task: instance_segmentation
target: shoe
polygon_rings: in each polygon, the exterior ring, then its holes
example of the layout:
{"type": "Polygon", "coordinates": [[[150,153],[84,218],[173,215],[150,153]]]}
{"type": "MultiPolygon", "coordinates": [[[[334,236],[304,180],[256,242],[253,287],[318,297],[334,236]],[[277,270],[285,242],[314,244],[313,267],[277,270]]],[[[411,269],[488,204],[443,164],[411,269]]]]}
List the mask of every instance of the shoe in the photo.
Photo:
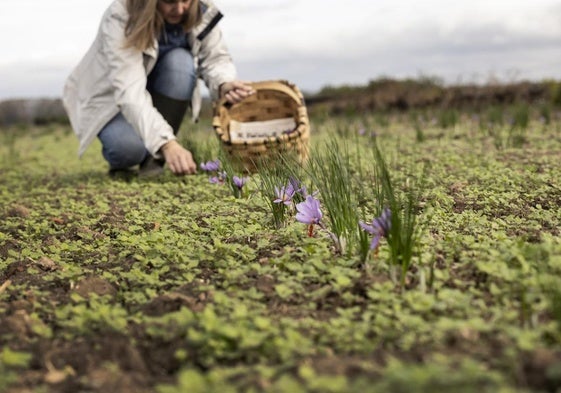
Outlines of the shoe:
{"type": "Polygon", "coordinates": [[[151,178],[161,176],[164,172],[164,165],[165,161],[153,158],[152,156],[149,156],[141,163],[139,168],[138,175],[139,178],[151,178]]]}
{"type": "Polygon", "coordinates": [[[108,172],[109,177],[115,180],[120,180],[129,181],[136,177],[137,176],[137,172],[135,169],[131,168],[118,168],[120,169],[111,168],[108,172]]]}

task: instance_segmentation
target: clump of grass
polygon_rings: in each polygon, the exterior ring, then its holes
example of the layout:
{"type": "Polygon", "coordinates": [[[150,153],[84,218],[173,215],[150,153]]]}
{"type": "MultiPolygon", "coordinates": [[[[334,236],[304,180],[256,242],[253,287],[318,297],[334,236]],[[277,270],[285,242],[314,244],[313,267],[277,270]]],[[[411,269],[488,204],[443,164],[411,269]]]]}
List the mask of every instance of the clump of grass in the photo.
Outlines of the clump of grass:
{"type": "Polygon", "coordinates": [[[459,114],[457,110],[453,109],[447,109],[440,111],[438,118],[438,125],[443,129],[451,128],[456,126],[458,124],[459,120],[459,114]]]}
{"type": "Polygon", "coordinates": [[[391,213],[386,235],[390,251],[390,266],[393,272],[395,268],[400,268],[400,287],[404,287],[407,273],[411,266],[418,243],[418,237],[420,230],[417,220],[417,215],[420,208],[420,198],[422,193],[424,174],[417,181],[409,179],[404,189],[400,190],[396,188],[385,159],[378,145],[374,144],[373,151],[376,180],[373,193],[377,198],[376,215],[382,217],[387,208],[391,213]]]}
{"type": "Polygon", "coordinates": [[[225,172],[224,181],[225,183],[231,191],[235,198],[241,198],[241,189],[237,187],[234,181],[234,177],[238,175],[237,169],[232,162],[228,156],[226,156],[225,152],[221,149],[218,154],[221,165],[221,168],[224,174],[225,172]]]}
{"type": "Polygon", "coordinates": [[[8,154],[2,154],[3,161],[9,165],[16,163],[20,159],[20,154],[16,147],[16,142],[18,138],[18,129],[15,127],[12,127],[0,130],[0,143],[4,148],[8,154]]]}
{"type": "Polygon", "coordinates": [[[409,116],[410,123],[411,123],[414,129],[415,129],[416,141],[420,143],[422,142],[426,139],[423,128],[422,119],[420,115],[416,111],[412,111],[409,116]]]}
{"type": "MultiPolygon", "coordinates": [[[[302,178],[302,165],[295,153],[289,152],[282,153],[278,153],[259,163],[259,189],[261,196],[266,202],[272,213],[272,223],[275,228],[280,228],[287,224],[289,210],[289,205],[275,202],[278,196],[280,189],[289,185],[290,179],[298,179],[300,182],[302,178]]],[[[295,193],[293,202],[296,203],[304,200],[295,193]]]]}
{"type": "Polygon", "coordinates": [[[418,143],[420,143],[424,142],[426,138],[424,133],[423,128],[421,125],[421,122],[417,121],[416,121],[414,125],[415,131],[415,138],[418,143]]]}
{"type": "Polygon", "coordinates": [[[346,142],[335,138],[331,138],[316,149],[312,155],[308,165],[308,173],[314,186],[319,192],[324,206],[328,214],[329,228],[335,240],[337,249],[341,254],[351,249],[356,245],[358,229],[358,219],[356,199],[353,193],[352,176],[350,169],[350,163],[348,146],[346,142]]]}
{"type": "Polygon", "coordinates": [[[480,119],[485,122],[486,122],[485,126],[502,126],[504,123],[504,109],[499,106],[492,106],[488,108],[485,116],[480,119]]]}
{"type": "Polygon", "coordinates": [[[390,124],[389,115],[385,113],[377,113],[375,117],[375,121],[378,126],[382,128],[388,128],[390,124]]]}
{"type": "Polygon", "coordinates": [[[550,104],[545,103],[540,106],[539,111],[539,118],[541,123],[545,125],[550,125],[552,120],[552,112],[551,114],[552,109],[550,104]]]}
{"type": "Polygon", "coordinates": [[[522,147],[527,140],[526,133],[529,123],[530,116],[529,109],[528,105],[524,104],[518,104],[514,109],[511,127],[510,127],[507,139],[507,146],[517,148],[522,147]]]}

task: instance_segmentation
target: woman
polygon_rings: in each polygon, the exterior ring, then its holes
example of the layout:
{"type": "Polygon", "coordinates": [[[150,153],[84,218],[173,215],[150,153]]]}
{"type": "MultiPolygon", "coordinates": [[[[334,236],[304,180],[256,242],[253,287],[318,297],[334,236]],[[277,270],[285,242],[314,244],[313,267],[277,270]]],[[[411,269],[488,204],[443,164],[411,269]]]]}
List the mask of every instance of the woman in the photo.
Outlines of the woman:
{"type": "Polygon", "coordinates": [[[97,135],[101,142],[103,155],[110,165],[110,174],[126,170],[140,164],[139,174],[161,174],[165,162],[174,174],[192,174],[196,172],[196,166],[191,153],[178,143],[175,136],[181,123],[188,104],[192,102],[193,116],[197,118],[200,107],[200,95],[197,88],[197,77],[204,79],[213,100],[224,96],[230,103],[236,103],[255,92],[246,82],[236,80],[236,71],[217,24],[223,15],[210,0],[115,0],[104,13],[96,38],[87,53],[68,78],[63,92],[63,102],[74,130],[80,141],[80,156],[97,135]]]}

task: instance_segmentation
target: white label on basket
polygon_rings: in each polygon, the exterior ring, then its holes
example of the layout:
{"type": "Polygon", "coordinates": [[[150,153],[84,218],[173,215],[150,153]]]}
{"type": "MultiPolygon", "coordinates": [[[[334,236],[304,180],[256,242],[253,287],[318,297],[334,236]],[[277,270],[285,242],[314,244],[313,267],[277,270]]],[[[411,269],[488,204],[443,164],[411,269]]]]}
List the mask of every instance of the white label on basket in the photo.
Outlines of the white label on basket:
{"type": "Polygon", "coordinates": [[[295,119],[291,118],[284,118],[282,119],[277,119],[265,121],[247,122],[240,122],[233,120],[230,121],[230,138],[231,142],[235,142],[252,140],[279,136],[285,133],[293,131],[296,127],[295,119]]]}

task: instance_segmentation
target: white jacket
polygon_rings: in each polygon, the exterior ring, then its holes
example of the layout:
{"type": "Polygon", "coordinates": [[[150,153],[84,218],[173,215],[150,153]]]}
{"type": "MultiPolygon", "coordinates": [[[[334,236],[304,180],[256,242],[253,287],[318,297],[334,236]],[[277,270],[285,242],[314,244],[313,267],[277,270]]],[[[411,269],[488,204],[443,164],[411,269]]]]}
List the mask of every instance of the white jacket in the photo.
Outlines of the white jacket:
{"type": "MultiPolygon", "coordinates": [[[[115,0],[103,15],[96,38],[83,58],[67,79],[63,93],[63,103],[69,117],[73,129],[80,141],[79,156],[83,153],[104,126],[116,115],[120,112],[140,135],[148,151],[154,156],[159,157],[158,150],[166,143],[175,138],[172,128],[154,107],[150,95],[146,89],[147,76],[155,65],[158,54],[158,43],[155,37],[153,47],[143,51],[133,48],[124,48],[125,37],[124,32],[128,17],[125,0],[115,0]]],[[[220,12],[210,0],[200,1],[206,6],[202,22],[188,33],[188,40],[198,74],[205,82],[213,99],[217,99],[219,87],[222,83],[236,79],[236,70],[222,37],[220,29],[215,26],[222,16],[220,12]]],[[[199,89],[195,88],[192,99],[193,116],[198,117],[201,102],[199,89]]]]}

